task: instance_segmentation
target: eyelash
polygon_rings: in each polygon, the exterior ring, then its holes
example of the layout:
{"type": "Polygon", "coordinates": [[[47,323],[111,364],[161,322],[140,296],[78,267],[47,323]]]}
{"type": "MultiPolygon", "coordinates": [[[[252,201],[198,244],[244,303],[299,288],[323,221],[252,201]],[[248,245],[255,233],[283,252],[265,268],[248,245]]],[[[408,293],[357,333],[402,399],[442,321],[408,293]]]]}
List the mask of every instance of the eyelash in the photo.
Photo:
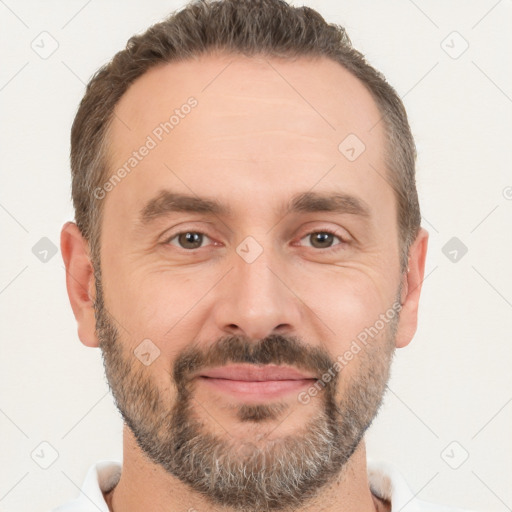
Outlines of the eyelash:
{"type": "MultiPolygon", "coordinates": [[[[317,249],[318,251],[325,252],[334,252],[341,249],[349,243],[338,235],[334,229],[328,228],[324,229],[318,229],[307,233],[301,237],[299,241],[313,234],[322,233],[326,233],[331,234],[340,240],[340,243],[334,246],[322,249],[317,249]]],[[[170,244],[170,242],[179,236],[183,234],[190,233],[200,234],[210,238],[207,234],[200,231],[189,230],[185,230],[174,234],[163,242],[164,245],[170,244]]],[[[186,249],[178,246],[174,246],[181,250],[189,253],[197,251],[205,247],[201,247],[194,249],[186,249]]],[[[314,249],[314,247],[310,247],[314,249]]]]}

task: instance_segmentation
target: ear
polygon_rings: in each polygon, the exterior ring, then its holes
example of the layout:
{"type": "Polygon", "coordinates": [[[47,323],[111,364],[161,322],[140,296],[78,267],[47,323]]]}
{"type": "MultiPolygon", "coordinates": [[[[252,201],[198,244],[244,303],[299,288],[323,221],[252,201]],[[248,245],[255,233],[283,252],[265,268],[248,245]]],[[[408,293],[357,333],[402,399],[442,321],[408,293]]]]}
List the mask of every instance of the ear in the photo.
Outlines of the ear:
{"type": "Polygon", "coordinates": [[[402,348],[409,344],[415,334],[417,327],[417,314],[421,289],[424,277],[425,263],[427,251],[429,233],[424,228],[420,228],[419,232],[409,251],[409,266],[408,271],[404,272],[401,299],[402,308],[400,312],[399,323],[396,336],[396,348],[402,348]]]}
{"type": "Polygon", "coordinates": [[[76,224],[68,221],[62,228],[60,242],[62,255],[66,270],[66,284],[69,300],[78,325],[78,336],[83,344],[90,347],[98,347],[99,343],[96,335],[94,309],[95,283],[93,267],[88,252],[88,243],[82,236],[76,224]]]}

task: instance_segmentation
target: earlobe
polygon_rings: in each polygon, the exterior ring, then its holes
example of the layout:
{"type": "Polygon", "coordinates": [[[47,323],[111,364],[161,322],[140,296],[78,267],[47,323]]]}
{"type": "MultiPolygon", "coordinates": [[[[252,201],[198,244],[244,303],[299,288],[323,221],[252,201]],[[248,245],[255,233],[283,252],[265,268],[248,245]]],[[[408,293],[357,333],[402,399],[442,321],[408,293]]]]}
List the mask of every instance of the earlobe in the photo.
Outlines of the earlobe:
{"type": "Polygon", "coordinates": [[[98,347],[99,343],[96,335],[94,309],[95,284],[93,267],[87,250],[88,246],[87,242],[82,236],[76,224],[68,221],[61,230],[61,251],[66,271],[66,284],[68,295],[73,312],[78,325],[78,335],[83,344],[90,347],[98,347]]]}
{"type": "Polygon", "coordinates": [[[424,277],[425,264],[428,244],[428,238],[429,234],[424,228],[420,228],[417,236],[409,251],[409,265],[407,270],[402,277],[403,281],[402,285],[401,298],[402,308],[400,312],[400,318],[396,336],[396,348],[402,348],[409,344],[413,337],[417,328],[417,315],[421,290],[424,277]]]}

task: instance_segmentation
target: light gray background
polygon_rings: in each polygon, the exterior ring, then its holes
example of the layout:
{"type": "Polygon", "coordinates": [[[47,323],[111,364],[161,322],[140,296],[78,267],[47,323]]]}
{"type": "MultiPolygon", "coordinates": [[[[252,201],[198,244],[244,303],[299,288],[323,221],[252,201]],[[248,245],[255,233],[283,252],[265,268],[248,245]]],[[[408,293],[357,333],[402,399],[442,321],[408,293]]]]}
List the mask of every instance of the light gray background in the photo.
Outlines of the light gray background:
{"type": "MultiPolygon", "coordinates": [[[[369,457],[396,464],[420,498],[485,511],[512,511],[512,337],[512,274],[511,267],[512,181],[510,150],[512,107],[511,37],[512,1],[326,1],[308,1],[330,21],[345,25],[354,44],[385,75],[404,100],[418,147],[418,185],[424,227],[431,232],[417,333],[411,344],[397,353],[384,406],[367,436],[369,457]],[[453,263],[443,252],[443,247],[454,236],[464,243],[469,252],[453,263]],[[467,451],[469,458],[457,469],[451,469],[464,458],[467,451]],[[470,46],[457,58],[464,47],[463,37],[470,46]]],[[[141,31],[184,3],[173,1],[28,1],[0,0],[2,63],[0,68],[1,140],[0,220],[2,231],[0,278],[1,337],[0,380],[0,510],[5,512],[45,510],[76,496],[89,466],[101,458],[121,459],[122,423],[107,388],[99,350],[81,345],[65,288],[65,274],[60,251],[43,263],[32,249],[45,236],[58,248],[61,225],[74,217],[70,199],[69,132],[84,86],[95,70],[113,56],[133,33],[141,31]],[[59,455],[47,470],[37,464],[50,464],[52,453],[45,440],[59,455]],[[51,50],[53,37],[59,46],[52,55],[38,55],[51,50]]]]}

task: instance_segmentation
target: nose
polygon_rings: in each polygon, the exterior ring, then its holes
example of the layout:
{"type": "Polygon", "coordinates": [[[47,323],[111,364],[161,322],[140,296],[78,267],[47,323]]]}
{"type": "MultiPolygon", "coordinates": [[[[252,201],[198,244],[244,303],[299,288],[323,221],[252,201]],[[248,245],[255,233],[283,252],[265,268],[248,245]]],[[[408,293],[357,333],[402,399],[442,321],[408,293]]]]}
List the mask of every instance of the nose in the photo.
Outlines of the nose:
{"type": "Polygon", "coordinates": [[[223,281],[222,289],[217,296],[214,315],[217,328],[227,334],[243,335],[249,339],[257,341],[271,334],[283,334],[298,330],[298,324],[300,317],[300,300],[293,292],[289,269],[285,270],[279,263],[271,250],[264,250],[255,261],[249,263],[236,254],[233,260],[233,268],[223,281]]]}

